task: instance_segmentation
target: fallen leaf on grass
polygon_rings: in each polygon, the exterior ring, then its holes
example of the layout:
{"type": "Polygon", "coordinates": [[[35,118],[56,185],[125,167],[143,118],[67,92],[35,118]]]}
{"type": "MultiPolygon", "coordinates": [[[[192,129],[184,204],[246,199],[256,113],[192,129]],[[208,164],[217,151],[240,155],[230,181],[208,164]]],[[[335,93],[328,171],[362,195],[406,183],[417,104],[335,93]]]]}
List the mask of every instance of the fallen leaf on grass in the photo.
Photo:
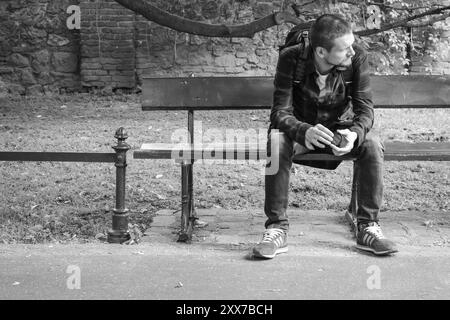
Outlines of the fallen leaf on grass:
{"type": "Polygon", "coordinates": [[[135,243],[133,239],[130,239],[122,243],[124,245],[131,245],[135,243]]]}
{"type": "Polygon", "coordinates": [[[422,165],[418,164],[416,167],[411,169],[412,172],[419,172],[424,171],[424,167],[423,169],[422,165]]]}
{"type": "Polygon", "coordinates": [[[157,193],[154,193],[157,197],[159,200],[166,200],[166,197],[161,195],[157,193]]]}
{"type": "Polygon", "coordinates": [[[15,282],[11,285],[16,286],[20,284],[20,282],[15,281],[17,282],[15,282]]]}
{"type": "Polygon", "coordinates": [[[431,220],[427,220],[422,223],[427,227],[430,228],[434,227],[433,226],[433,221],[431,220]]]}
{"type": "Polygon", "coordinates": [[[164,176],[161,174],[159,174],[154,177],[157,179],[161,178],[164,176]]]}
{"type": "Polygon", "coordinates": [[[183,284],[180,282],[178,282],[176,286],[175,287],[175,288],[179,288],[183,287],[183,284]]]}
{"type": "Polygon", "coordinates": [[[84,197],[90,194],[89,193],[89,192],[85,190],[81,191],[78,195],[81,197],[84,197]]]}
{"type": "Polygon", "coordinates": [[[196,219],[195,222],[195,226],[199,228],[203,228],[207,226],[208,226],[208,222],[202,220],[196,219]]]}
{"type": "Polygon", "coordinates": [[[283,290],[279,289],[268,289],[265,291],[274,292],[280,292],[283,290]]]}
{"type": "Polygon", "coordinates": [[[102,233],[99,233],[95,235],[95,238],[101,241],[105,241],[107,239],[106,235],[102,233]]]}
{"type": "Polygon", "coordinates": [[[67,204],[71,202],[72,201],[68,199],[64,199],[61,197],[57,197],[56,200],[57,203],[60,204],[67,204]]]}

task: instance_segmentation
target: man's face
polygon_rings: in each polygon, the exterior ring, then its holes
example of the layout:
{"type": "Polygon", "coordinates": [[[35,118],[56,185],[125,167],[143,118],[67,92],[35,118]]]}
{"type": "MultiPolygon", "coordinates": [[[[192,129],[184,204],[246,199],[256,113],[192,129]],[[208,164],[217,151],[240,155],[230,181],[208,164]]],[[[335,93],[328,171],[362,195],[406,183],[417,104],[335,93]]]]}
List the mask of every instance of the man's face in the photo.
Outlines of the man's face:
{"type": "Polygon", "coordinates": [[[352,46],[355,40],[352,32],[347,34],[342,36],[334,40],[334,45],[330,51],[325,51],[324,59],[328,64],[340,66],[347,67],[351,65],[351,59],[355,54],[354,50],[353,50],[352,46]]]}

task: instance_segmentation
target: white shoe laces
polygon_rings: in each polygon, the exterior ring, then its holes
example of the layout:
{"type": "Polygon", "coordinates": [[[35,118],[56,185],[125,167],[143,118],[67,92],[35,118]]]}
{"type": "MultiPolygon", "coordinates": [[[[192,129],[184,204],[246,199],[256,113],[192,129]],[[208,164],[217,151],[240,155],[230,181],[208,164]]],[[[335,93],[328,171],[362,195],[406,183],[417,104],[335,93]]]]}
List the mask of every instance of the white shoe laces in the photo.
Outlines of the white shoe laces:
{"type": "Polygon", "coordinates": [[[285,232],[281,229],[275,228],[269,228],[271,229],[266,229],[266,230],[263,235],[263,238],[261,242],[273,242],[275,238],[282,235],[285,232]]]}
{"type": "Polygon", "coordinates": [[[374,224],[365,228],[365,230],[369,233],[373,235],[378,239],[385,239],[385,237],[382,232],[381,228],[378,224],[374,223],[374,224]]]}

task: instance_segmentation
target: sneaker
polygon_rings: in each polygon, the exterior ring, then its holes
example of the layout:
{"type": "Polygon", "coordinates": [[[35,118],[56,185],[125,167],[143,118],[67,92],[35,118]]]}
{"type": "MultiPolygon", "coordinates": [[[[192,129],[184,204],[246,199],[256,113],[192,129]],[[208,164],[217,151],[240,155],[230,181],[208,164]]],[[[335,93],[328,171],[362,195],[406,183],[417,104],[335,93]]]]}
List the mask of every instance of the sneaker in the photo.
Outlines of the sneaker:
{"type": "Polygon", "coordinates": [[[253,253],[255,257],[264,258],[272,258],[276,255],[280,253],[284,253],[288,251],[287,242],[287,233],[283,229],[275,228],[269,228],[264,232],[262,241],[257,244],[253,249],[253,253]]]}
{"type": "Polygon", "coordinates": [[[356,236],[357,240],[357,248],[361,250],[373,252],[376,255],[385,255],[393,253],[398,252],[395,243],[385,238],[382,232],[380,225],[376,222],[369,222],[371,223],[362,224],[358,225],[358,231],[356,236]]]}

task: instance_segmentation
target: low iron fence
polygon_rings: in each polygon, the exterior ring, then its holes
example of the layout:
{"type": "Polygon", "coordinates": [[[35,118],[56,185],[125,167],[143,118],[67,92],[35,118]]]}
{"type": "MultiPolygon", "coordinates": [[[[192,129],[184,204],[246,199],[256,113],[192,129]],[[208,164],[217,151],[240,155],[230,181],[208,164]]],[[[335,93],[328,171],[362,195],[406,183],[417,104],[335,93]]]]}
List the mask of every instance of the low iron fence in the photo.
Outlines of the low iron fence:
{"type": "Polygon", "coordinates": [[[130,239],[130,234],[128,228],[128,210],[125,206],[125,196],[126,168],[127,164],[126,159],[126,154],[130,147],[125,141],[128,137],[122,126],[116,130],[114,137],[117,139],[117,144],[111,148],[116,152],[106,153],[67,152],[40,152],[0,151],[0,161],[36,161],[59,162],[85,162],[108,163],[114,163],[116,168],[116,185],[115,206],[112,217],[112,227],[108,232],[107,240],[111,243],[122,243],[130,239]]]}

